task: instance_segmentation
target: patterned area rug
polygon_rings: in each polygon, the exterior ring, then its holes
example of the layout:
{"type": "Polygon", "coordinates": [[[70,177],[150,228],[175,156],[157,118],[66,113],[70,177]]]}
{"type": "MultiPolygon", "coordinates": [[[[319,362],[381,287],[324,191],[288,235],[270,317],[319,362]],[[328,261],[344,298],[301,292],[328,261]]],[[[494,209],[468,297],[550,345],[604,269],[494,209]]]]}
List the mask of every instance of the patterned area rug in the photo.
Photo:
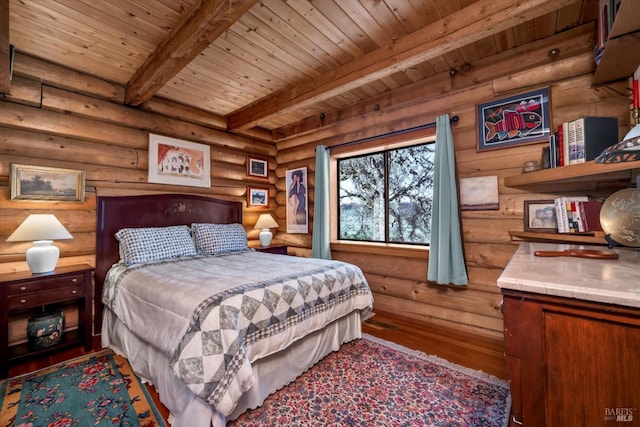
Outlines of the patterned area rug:
{"type": "Polygon", "coordinates": [[[227,426],[444,426],[467,426],[507,427],[510,407],[510,397],[508,383],[492,376],[455,365],[442,359],[420,353],[365,334],[365,338],[344,345],[339,352],[332,353],[293,382],[268,398],[261,407],[244,414],[227,426]]]}
{"type": "Polygon", "coordinates": [[[16,427],[119,426],[166,427],[145,387],[135,375],[127,361],[109,350],[104,350],[99,352],[79,357],[42,370],[5,380],[0,383],[0,426],[16,427]]]}

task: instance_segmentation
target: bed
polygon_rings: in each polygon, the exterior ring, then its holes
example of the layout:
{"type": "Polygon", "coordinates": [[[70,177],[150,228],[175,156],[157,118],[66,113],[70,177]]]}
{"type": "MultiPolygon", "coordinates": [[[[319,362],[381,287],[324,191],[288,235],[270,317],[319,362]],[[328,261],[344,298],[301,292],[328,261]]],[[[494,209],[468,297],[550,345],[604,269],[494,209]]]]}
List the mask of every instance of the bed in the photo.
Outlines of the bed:
{"type": "Polygon", "coordinates": [[[246,248],[246,234],[242,226],[242,203],[192,195],[164,194],[98,198],[95,298],[95,331],[101,331],[102,344],[127,358],[138,375],[156,386],[162,403],[170,410],[170,422],[174,427],[224,425],[248,409],[257,407],[271,394],[291,381],[344,343],[361,337],[361,321],[370,314],[373,302],[370,290],[359,268],[347,263],[265,253],[246,248]]]}

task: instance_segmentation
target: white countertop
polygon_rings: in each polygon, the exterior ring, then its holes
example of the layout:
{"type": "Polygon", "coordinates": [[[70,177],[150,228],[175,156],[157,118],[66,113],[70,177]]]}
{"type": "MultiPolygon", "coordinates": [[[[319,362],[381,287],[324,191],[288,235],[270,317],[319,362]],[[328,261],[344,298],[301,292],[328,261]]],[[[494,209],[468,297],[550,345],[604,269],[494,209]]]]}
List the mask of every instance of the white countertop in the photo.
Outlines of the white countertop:
{"type": "Polygon", "coordinates": [[[558,296],[640,308],[640,248],[619,248],[609,249],[605,246],[542,243],[524,242],[518,249],[500,276],[497,282],[500,288],[516,290],[554,296],[558,296]],[[612,251],[619,254],[619,258],[614,260],[593,259],[570,257],[534,257],[534,251],[562,251],[567,249],[590,249],[602,251],[612,251]]]}

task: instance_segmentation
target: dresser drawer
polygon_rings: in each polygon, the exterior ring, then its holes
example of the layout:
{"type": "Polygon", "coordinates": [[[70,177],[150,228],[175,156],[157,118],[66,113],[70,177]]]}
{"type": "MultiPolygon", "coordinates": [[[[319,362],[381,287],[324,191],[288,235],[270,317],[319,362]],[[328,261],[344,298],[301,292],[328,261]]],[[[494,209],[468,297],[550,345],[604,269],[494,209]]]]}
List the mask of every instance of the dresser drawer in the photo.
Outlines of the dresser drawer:
{"type": "Polygon", "coordinates": [[[21,295],[16,295],[9,297],[9,310],[14,310],[22,308],[27,308],[36,306],[62,302],[84,297],[84,286],[71,286],[73,287],[68,287],[53,289],[30,293],[25,293],[21,295]]]}
{"type": "Polygon", "coordinates": [[[14,283],[9,285],[9,297],[13,296],[45,290],[50,290],[59,291],[59,288],[71,286],[81,288],[84,286],[84,274],[72,274],[74,275],[60,276],[48,278],[44,277],[37,280],[27,281],[19,283],[14,283]]]}

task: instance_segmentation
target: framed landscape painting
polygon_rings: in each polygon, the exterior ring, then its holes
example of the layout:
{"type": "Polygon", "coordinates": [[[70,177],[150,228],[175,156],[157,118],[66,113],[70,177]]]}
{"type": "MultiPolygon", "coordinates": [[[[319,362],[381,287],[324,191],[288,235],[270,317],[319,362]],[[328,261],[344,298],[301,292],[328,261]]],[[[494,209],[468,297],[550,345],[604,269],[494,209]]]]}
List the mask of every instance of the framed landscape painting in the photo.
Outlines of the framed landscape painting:
{"type": "Polygon", "coordinates": [[[269,189],[265,188],[247,187],[247,206],[257,208],[269,208],[269,189]]]}
{"type": "Polygon", "coordinates": [[[18,164],[12,164],[11,169],[11,200],[18,200],[49,201],[75,201],[82,202],[85,198],[85,170],[79,170],[48,167],[18,164]]]}
{"type": "Polygon", "coordinates": [[[550,134],[549,88],[541,89],[477,105],[478,141],[477,151],[482,151],[516,146],[544,141],[548,141],[550,134]]]}

